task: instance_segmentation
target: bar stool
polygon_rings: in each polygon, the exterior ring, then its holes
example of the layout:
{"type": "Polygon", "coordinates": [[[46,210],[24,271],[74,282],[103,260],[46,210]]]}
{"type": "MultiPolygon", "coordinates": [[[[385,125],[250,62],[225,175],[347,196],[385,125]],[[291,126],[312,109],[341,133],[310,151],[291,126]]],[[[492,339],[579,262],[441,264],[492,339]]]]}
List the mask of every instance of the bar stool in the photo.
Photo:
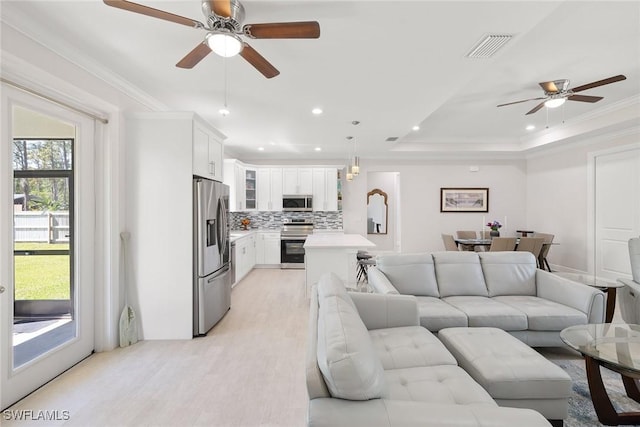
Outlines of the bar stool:
{"type": "Polygon", "coordinates": [[[357,261],[357,274],[356,279],[358,283],[363,280],[366,282],[368,282],[367,268],[371,265],[375,265],[376,263],[372,256],[368,252],[363,250],[359,250],[356,255],[357,261]]]}

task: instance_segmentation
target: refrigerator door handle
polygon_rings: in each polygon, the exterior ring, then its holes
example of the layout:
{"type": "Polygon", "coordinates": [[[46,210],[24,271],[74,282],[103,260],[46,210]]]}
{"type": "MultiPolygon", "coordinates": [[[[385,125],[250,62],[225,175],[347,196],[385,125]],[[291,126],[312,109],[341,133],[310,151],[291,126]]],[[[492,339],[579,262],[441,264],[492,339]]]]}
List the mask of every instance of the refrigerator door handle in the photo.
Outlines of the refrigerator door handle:
{"type": "Polygon", "coordinates": [[[224,232],[225,237],[224,241],[225,245],[222,253],[225,253],[227,249],[227,245],[229,244],[229,236],[228,215],[228,208],[226,205],[224,198],[220,198],[223,207],[224,223],[223,225],[225,233],[224,232]]]}
{"type": "Polygon", "coordinates": [[[220,277],[221,276],[227,273],[230,269],[229,264],[227,264],[227,265],[215,273],[214,273],[208,278],[207,279],[207,283],[210,283],[214,281],[220,277]]]}

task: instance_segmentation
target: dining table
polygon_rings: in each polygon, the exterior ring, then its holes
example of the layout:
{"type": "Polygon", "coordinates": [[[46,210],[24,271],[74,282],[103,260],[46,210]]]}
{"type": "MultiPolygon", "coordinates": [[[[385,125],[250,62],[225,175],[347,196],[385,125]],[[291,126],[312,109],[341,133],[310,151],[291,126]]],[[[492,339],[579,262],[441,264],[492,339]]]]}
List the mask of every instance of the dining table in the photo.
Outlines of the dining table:
{"type": "MultiPolygon", "coordinates": [[[[475,250],[476,247],[490,247],[491,245],[492,239],[486,239],[482,238],[470,239],[454,238],[455,243],[460,247],[462,244],[463,248],[465,246],[472,248],[471,250],[475,250]]],[[[554,242],[550,243],[544,243],[543,246],[553,245],[557,245],[560,243],[554,242]]],[[[516,241],[516,249],[519,242],[519,236],[516,241]]],[[[543,264],[541,269],[545,269],[543,264]]]]}

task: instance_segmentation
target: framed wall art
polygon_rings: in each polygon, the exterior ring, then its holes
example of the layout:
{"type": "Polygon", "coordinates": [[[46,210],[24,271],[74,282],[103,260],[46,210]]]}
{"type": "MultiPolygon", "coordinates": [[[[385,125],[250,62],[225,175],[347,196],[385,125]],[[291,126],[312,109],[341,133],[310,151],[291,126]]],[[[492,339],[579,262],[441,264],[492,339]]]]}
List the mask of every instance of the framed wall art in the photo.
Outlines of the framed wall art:
{"type": "Polygon", "coordinates": [[[488,212],[489,202],[489,188],[441,188],[440,197],[440,212],[488,212]]]}

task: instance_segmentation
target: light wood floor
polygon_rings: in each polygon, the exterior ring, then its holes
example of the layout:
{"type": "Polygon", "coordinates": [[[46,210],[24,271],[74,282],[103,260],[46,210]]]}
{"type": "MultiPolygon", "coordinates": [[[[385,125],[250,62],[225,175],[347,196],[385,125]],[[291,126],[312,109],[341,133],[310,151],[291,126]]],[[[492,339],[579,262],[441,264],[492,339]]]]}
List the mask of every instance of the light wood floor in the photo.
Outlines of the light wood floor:
{"type": "Polygon", "coordinates": [[[46,421],[18,422],[1,421],[3,426],[47,425],[100,426],[304,426],[308,401],[304,377],[304,361],[308,315],[308,302],[304,294],[304,271],[300,270],[255,269],[232,290],[232,309],[206,336],[189,341],[143,341],[129,347],[92,356],[13,406],[10,410],[27,410],[70,411],[70,420],[57,422],[46,421]]]}

